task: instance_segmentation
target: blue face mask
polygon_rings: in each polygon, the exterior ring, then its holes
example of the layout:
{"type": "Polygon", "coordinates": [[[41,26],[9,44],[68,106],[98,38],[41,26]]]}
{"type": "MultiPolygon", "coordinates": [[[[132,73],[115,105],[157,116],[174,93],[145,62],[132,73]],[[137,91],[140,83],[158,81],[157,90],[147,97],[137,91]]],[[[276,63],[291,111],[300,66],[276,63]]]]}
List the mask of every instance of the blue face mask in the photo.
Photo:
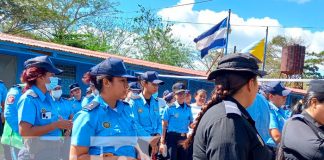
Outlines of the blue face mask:
{"type": "Polygon", "coordinates": [[[50,83],[47,83],[45,84],[47,91],[53,90],[58,84],[59,79],[56,77],[49,77],[50,83]]]}
{"type": "Polygon", "coordinates": [[[151,96],[156,99],[158,96],[158,91],[151,96]]]}

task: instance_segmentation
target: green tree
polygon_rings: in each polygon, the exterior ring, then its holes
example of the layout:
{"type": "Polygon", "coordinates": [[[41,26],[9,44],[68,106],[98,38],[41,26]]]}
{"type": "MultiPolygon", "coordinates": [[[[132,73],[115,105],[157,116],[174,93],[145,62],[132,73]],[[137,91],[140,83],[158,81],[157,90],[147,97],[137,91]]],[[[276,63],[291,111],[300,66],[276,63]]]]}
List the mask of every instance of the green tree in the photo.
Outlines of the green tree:
{"type": "Polygon", "coordinates": [[[0,21],[1,19],[0,31],[5,33],[22,35],[36,39],[49,41],[62,44],[88,49],[102,51],[107,51],[111,47],[107,44],[106,37],[102,34],[95,32],[92,33],[88,32],[89,29],[96,28],[99,22],[103,22],[107,24],[114,21],[109,21],[109,17],[110,17],[119,12],[114,8],[119,4],[108,0],[33,0],[2,0],[0,3],[0,21]]]}
{"type": "Polygon", "coordinates": [[[307,53],[307,55],[309,58],[305,60],[304,67],[304,76],[305,78],[309,78],[316,79],[316,78],[320,79],[324,78],[324,74],[323,76],[320,72],[319,65],[324,66],[324,51],[323,51],[319,53],[313,53],[315,52],[309,53],[307,53]]]}
{"type": "Polygon", "coordinates": [[[141,6],[140,7],[140,11],[141,15],[135,18],[134,19],[134,23],[131,29],[137,34],[133,37],[133,41],[135,46],[138,50],[138,57],[148,61],[161,63],[176,66],[193,68],[192,63],[190,57],[191,50],[184,44],[178,39],[174,38],[171,32],[172,24],[168,23],[162,23],[162,19],[156,16],[152,11],[148,10],[141,6]]]}

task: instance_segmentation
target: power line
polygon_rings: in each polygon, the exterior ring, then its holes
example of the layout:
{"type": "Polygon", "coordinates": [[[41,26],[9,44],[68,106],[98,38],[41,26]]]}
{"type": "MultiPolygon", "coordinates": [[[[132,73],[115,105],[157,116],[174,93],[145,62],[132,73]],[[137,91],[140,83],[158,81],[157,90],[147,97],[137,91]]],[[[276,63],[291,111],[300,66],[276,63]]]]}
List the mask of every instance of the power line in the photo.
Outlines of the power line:
{"type": "MultiPolygon", "coordinates": [[[[198,4],[209,2],[214,0],[204,0],[202,1],[201,1],[190,3],[181,4],[168,7],[164,7],[151,9],[149,9],[153,11],[155,10],[159,10],[163,9],[172,8],[180,7],[189,5],[198,4]]],[[[139,11],[137,10],[135,11],[121,12],[123,14],[134,13],[138,13],[139,11]]]]}

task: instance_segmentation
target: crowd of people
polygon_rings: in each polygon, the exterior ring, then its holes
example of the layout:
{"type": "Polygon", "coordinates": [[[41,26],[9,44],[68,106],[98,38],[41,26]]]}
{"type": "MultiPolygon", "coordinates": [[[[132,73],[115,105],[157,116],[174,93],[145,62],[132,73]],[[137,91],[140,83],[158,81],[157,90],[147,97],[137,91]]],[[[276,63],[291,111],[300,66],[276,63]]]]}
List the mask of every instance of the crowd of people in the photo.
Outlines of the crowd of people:
{"type": "Polygon", "coordinates": [[[39,56],[25,61],[21,80],[22,84],[15,85],[8,90],[1,80],[0,85],[0,101],[3,108],[2,112],[3,131],[1,139],[5,160],[51,160],[128,159],[154,159],[189,160],[193,159],[246,160],[271,160],[324,159],[324,80],[311,80],[306,96],[293,107],[286,106],[286,99],[290,92],[281,82],[258,83],[257,77],[267,75],[259,69],[255,58],[246,54],[232,54],[222,58],[218,63],[217,69],[209,74],[207,79],[216,83],[209,100],[207,90],[199,89],[193,95],[184,83],[176,82],[169,90],[165,90],[162,97],[157,96],[159,87],[165,83],[156,71],[147,71],[137,77],[129,75],[123,61],[117,58],[108,58],[91,68],[84,75],[82,80],[88,87],[84,96],[78,83],[69,85],[70,97],[63,97],[62,86],[62,80],[56,76],[64,72],[55,67],[48,56],[39,56]]]}

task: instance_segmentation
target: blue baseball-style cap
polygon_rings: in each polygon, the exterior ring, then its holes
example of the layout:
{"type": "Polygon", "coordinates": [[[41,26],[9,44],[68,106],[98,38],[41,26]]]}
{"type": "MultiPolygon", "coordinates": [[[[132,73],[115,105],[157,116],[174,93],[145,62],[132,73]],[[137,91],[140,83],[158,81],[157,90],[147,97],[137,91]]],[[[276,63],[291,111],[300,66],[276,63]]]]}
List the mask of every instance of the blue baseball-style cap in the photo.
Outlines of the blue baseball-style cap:
{"type": "Polygon", "coordinates": [[[179,82],[175,83],[172,87],[172,91],[177,94],[177,93],[182,92],[183,92],[187,91],[186,87],[183,83],[179,82]]]}
{"type": "Polygon", "coordinates": [[[74,83],[70,85],[69,86],[70,91],[72,91],[76,89],[79,89],[80,87],[78,83],[74,83]]]}
{"type": "Polygon", "coordinates": [[[40,56],[36,57],[29,59],[28,60],[24,62],[24,68],[26,69],[32,67],[37,67],[42,68],[49,72],[56,74],[60,74],[64,71],[63,70],[56,68],[49,57],[50,56],[40,56]]]}
{"type": "Polygon", "coordinates": [[[141,81],[142,80],[146,80],[144,81],[150,82],[156,84],[163,85],[164,83],[163,81],[158,78],[158,73],[154,71],[148,71],[144,73],[140,76],[141,81]]]}
{"type": "Polygon", "coordinates": [[[91,68],[90,73],[90,74],[95,76],[102,75],[108,75],[114,77],[123,77],[130,81],[136,81],[137,79],[137,78],[128,74],[125,66],[123,60],[116,58],[111,57],[109,58],[108,58],[97,65],[91,68]]]}
{"type": "Polygon", "coordinates": [[[286,96],[290,94],[291,90],[286,89],[283,84],[283,83],[278,81],[276,82],[271,82],[267,84],[266,83],[265,91],[266,89],[266,93],[270,93],[270,94],[282,96],[286,96]]]}
{"type": "Polygon", "coordinates": [[[129,88],[132,90],[140,91],[141,89],[141,87],[139,83],[137,82],[130,82],[129,84],[129,88]]]}
{"type": "Polygon", "coordinates": [[[165,90],[163,93],[163,97],[169,94],[171,92],[169,90],[165,90]]]}

